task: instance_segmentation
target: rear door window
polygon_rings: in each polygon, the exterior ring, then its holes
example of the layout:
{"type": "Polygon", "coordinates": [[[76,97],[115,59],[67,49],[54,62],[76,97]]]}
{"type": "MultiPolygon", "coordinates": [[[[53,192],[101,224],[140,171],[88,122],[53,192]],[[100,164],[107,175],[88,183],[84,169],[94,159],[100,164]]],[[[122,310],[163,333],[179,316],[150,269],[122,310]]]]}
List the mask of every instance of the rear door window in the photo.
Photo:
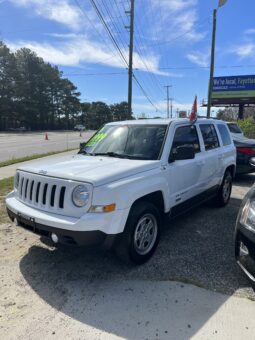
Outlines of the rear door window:
{"type": "Polygon", "coordinates": [[[232,144],[232,142],[228,128],[224,125],[222,124],[221,124],[217,125],[217,126],[220,133],[221,138],[224,146],[226,146],[232,144]]]}
{"type": "Polygon", "coordinates": [[[213,124],[199,124],[200,128],[204,142],[205,146],[205,150],[208,151],[219,147],[219,143],[217,135],[215,128],[213,124]]]}

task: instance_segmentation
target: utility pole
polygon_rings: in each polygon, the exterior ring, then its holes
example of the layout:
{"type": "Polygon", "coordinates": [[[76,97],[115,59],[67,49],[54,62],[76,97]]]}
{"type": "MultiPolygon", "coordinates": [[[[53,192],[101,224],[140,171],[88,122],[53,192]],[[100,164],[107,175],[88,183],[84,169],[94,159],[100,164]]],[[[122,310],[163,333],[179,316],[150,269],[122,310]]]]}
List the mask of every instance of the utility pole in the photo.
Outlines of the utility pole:
{"type": "Polygon", "coordinates": [[[213,28],[212,37],[211,56],[210,75],[209,81],[208,92],[207,114],[207,118],[210,118],[211,109],[212,93],[213,82],[214,72],[215,53],[215,43],[216,33],[217,15],[217,9],[214,9],[213,14],[213,28]]]}
{"type": "Polygon", "coordinates": [[[129,60],[128,79],[128,112],[131,116],[132,114],[132,90],[133,70],[133,47],[134,27],[134,1],[136,0],[130,0],[131,4],[131,6],[130,11],[127,11],[125,12],[130,14],[130,28],[129,26],[130,33],[129,52],[129,60]]]}
{"type": "Polygon", "coordinates": [[[170,117],[172,120],[173,116],[173,113],[172,115],[173,111],[173,98],[170,98],[171,103],[170,108],[171,106],[171,113],[170,117]]]}
{"type": "MultiPolygon", "coordinates": [[[[170,105],[169,104],[170,99],[169,96],[169,88],[173,86],[171,85],[165,85],[167,86],[163,86],[166,88],[167,92],[167,118],[169,118],[170,105]]],[[[172,103],[171,105],[171,119],[172,117],[172,103]]],[[[172,97],[171,100],[172,102],[172,97]]]]}

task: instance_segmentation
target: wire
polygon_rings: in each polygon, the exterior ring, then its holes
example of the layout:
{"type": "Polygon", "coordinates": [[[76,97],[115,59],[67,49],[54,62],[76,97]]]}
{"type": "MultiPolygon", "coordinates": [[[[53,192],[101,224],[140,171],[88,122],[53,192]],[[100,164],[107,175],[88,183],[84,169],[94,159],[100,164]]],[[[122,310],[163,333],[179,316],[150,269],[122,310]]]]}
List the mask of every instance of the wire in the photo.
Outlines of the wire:
{"type": "Polygon", "coordinates": [[[64,76],[103,76],[107,75],[105,76],[116,75],[127,75],[127,72],[112,72],[106,73],[108,72],[104,73],[103,72],[101,73],[76,73],[64,74],[64,76]]]}
{"type": "Polygon", "coordinates": [[[99,18],[103,24],[103,25],[107,31],[114,45],[118,51],[122,59],[127,66],[128,68],[129,66],[119,46],[110,30],[101,13],[99,9],[94,0],[90,0],[90,1],[96,12],[99,18]]]}
{"type": "MultiPolygon", "coordinates": [[[[96,0],[90,0],[90,1],[96,12],[99,18],[106,30],[112,41],[112,42],[118,51],[124,63],[129,67],[129,65],[115,38],[112,33],[109,27],[104,19],[100,10],[95,1],[96,0]]],[[[137,78],[133,72],[133,77],[139,87],[144,95],[153,107],[158,111],[160,111],[157,107],[152,101],[149,97],[147,93],[137,78]]]]}

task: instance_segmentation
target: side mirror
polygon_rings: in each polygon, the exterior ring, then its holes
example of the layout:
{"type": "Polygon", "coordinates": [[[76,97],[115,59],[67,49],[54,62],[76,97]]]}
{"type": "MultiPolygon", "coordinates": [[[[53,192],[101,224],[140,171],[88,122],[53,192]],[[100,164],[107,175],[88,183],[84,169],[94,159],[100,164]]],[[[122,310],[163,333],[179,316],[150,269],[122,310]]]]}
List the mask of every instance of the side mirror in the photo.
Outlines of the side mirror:
{"type": "Polygon", "coordinates": [[[173,161],[180,160],[184,160],[193,159],[195,158],[195,154],[194,147],[192,146],[180,146],[178,147],[177,147],[175,152],[172,155],[172,159],[173,161]]]}

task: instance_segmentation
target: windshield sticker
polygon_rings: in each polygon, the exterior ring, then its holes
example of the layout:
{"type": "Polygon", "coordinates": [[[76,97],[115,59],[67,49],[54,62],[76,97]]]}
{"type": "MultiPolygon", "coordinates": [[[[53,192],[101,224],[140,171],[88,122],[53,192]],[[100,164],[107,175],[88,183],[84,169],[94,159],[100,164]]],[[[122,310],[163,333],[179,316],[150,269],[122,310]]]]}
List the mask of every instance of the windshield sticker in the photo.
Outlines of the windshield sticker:
{"type": "Polygon", "coordinates": [[[86,145],[86,147],[90,147],[93,146],[104,139],[107,135],[107,133],[97,133],[86,145]]]}

